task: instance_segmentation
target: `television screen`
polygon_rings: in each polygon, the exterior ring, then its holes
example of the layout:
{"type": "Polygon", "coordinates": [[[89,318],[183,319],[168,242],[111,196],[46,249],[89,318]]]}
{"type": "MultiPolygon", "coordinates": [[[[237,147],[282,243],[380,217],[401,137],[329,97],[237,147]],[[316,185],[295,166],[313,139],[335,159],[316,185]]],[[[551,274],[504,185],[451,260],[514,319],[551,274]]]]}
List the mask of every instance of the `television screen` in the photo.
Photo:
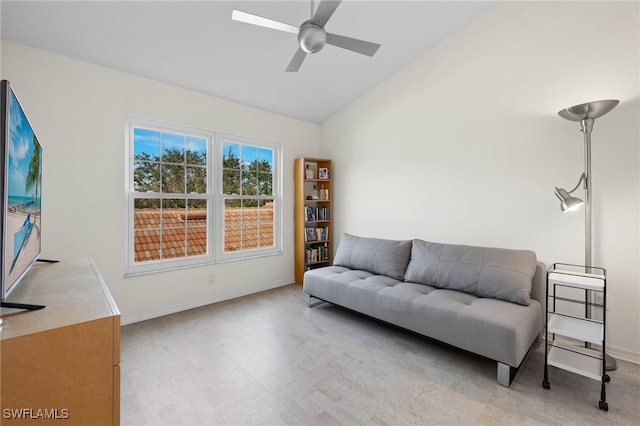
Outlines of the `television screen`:
{"type": "Polygon", "coordinates": [[[2,301],[12,291],[41,253],[41,195],[42,173],[42,150],[34,131],[8,81],[1,80],[1,97],[2,111],[0,121],[1,126],[0,143],[0,179],[2,179],[2,225],[0,228],[2,245],[1,258],[2,301]]]}

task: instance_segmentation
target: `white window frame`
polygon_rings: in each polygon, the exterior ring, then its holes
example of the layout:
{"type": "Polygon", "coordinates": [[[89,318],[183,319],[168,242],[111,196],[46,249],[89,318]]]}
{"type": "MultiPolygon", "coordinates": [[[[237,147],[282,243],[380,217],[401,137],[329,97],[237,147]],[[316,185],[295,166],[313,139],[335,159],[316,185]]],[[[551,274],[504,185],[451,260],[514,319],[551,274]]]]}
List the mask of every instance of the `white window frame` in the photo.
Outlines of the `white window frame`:
{"type": "MultiPolygon", "coordinates": [[[[125,163],[126,225],[125,276],[131,276],[199,266],[210,264],[282,254],[282,146],[278,143],[240,136],[227,134],[139,117],[127,116],[125,122],[126,159],[125,163]],[[134,155],[133,150],[133,131],[136,127],[203,138],[207,139],[207,194],[189,194],[189,198],[207,199],[207,249],[206,254],[186,257],[135,262],[134,235],[134,199],[139,198],[157,198],[159,194],[147,194],[134,191],[133,180],[134,155]],[[225,196],[222,192],[222,166],[224,142],[229,142],[267,148],[273,150],[273,195],[274,211],[274,247],[237,251],[224,253],[224,202],[225,196]]],[[[186,194],[174,194],[181,197],[186,194]]]]}

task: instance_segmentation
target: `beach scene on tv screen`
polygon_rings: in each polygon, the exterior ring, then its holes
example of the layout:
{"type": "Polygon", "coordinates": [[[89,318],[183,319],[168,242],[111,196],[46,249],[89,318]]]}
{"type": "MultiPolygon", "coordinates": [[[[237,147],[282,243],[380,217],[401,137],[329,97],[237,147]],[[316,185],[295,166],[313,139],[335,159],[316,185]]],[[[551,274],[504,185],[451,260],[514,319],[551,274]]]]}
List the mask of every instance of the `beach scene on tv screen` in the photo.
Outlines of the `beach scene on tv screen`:
{"type": "Polygon", "coordinates": [[[8,191],[5,270],[9,271],[7,283],[11,284],[20,276],[40,252],[41,188],[41,176],[42,162],[40,145],[30,125],[15,96],[11,93],[9,101],[9,130],[7,174],[8,191]]]}

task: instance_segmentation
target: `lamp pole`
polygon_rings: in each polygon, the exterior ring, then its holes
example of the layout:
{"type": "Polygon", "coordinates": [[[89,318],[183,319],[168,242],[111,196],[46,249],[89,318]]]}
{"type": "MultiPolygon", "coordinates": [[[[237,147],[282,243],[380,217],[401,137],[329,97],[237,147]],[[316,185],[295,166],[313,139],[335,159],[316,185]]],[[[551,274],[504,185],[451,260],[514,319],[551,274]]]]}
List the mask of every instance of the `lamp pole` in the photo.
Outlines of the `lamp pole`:
{"type": "Polygon", "coordinates": [[[588,270],[584,272],[590,272],[590,268],[592,265],[592,215],[591,192],[592,185],[591,164],[591,134],[594,122],[594,118],[586,118],[581,121],[582,131],[584,135],[584,144],[585,156],[584,160],[585,164],[585,176],[584,180],[585,198],[585,264],[588,270]]]}

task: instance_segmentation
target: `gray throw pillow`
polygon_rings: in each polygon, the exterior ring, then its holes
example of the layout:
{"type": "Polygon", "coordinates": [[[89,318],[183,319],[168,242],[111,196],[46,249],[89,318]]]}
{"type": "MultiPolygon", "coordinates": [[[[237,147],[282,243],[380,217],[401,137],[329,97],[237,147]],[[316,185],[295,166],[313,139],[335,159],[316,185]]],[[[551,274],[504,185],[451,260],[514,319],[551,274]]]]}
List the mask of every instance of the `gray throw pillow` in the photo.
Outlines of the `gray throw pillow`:
{"type": "Polygon", "coordinates": [[[504,300],[523,305],[530,305],[531,282],[535,271],[537,259],[533,251],[434,243],[421,240],[413,240],[411,258],[404,277],[405,281],[418,283],[470,293],[478,296],[504,300]]]}
{"type": "Polygon", "coordinates": [[[380,275],[384,275],[396,279],[402,280],[410,257],[411,252],[412,240],[406,240],[402,241],[381,239],[375,238],[364,238],[345,233],[342,237],[336,252],[333,264],[339,266],[366,271],[380,275]]]}

